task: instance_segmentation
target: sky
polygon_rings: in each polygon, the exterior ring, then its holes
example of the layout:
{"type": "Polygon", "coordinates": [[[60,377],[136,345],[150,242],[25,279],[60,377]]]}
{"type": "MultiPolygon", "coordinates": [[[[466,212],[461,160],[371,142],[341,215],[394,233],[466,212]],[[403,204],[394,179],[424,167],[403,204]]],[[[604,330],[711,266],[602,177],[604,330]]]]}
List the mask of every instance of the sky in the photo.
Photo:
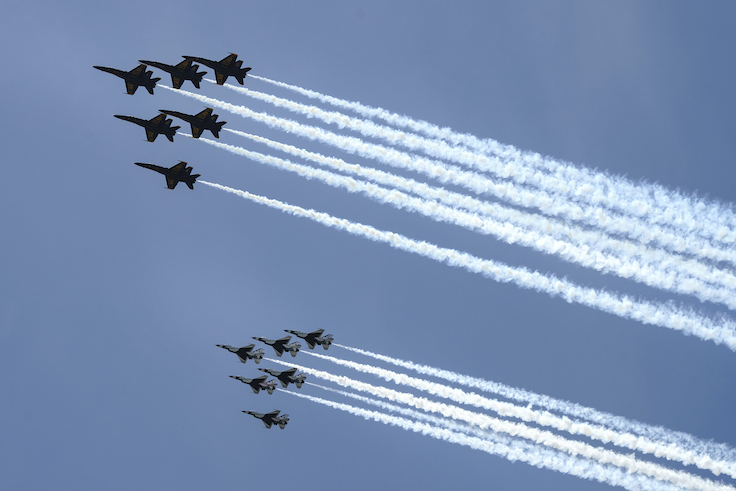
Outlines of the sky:
{"type": "MultiPolygon", "coordinates": [[[[729,204],[734,202],[736,101],[733,89],[736,5],[730,2],[635,1],[405,2],[370,1],[174,2],[9,2],[3,4],[0,26],[3,100],[0,213],[0,419],[0,486],[4,489],[219,489],[248,486],[276,489],[603,489],[609,486],[507,460],[364,419],[282,393],[256,395],[228,375],[259,376],[252,362],[243,365],[215,344],[246,345],[253,336],[280,337],[284,329],[326,329],[338,343],[499,382],[735,447],[736,354],[724,347],[660,327],[643,324],[489,279],[258,205],[204,185],[167,191],[163,177],[131,164],[144,161],[168,167],[184,159],[204,179],[491,259],[565,277],[582,285],[690,306],[714,316],[728,309],[574,266],[557,258],[403,211],[265,166],[183,136],[147,143],[141,128],[113,118],[113,113],[151,118],[161,109],[198,113],[203,104],[162,88],[127,96],[121,79],[93,69],[92,64],[132,70],[141,58],[175,64],[186,54],[219,60],[232,51],[257,75],[388,110],[582,166],[729,204]],[[275,409],[291,414],[287,429],[269,429],[240,410],[269,411],[275,409]]],[[[227,126],[369,166],[377,164],[278,131],[218,109],[227,126]]],[[[317,123],[205,82],[200,94],[313,125],[317,123]]],[[[248,77],[244,86],[308,104],[308,99],[248,77]]],[[[274,152],[225,131],[219,140],[264,153],[274,152]]],[[[336,366],[299,354],[294,362],[336,372],[336,366]]],[[[325,353],[369,364],[368,359],[333,346],[325,353]]],[[[303,393],[335,400],[339,397],[305,385],[303,393]]],[[[343,372],[374,384],[375,377],[343,372]]],[[[169,74],[153,70],[167,84],[169,74]]]]}

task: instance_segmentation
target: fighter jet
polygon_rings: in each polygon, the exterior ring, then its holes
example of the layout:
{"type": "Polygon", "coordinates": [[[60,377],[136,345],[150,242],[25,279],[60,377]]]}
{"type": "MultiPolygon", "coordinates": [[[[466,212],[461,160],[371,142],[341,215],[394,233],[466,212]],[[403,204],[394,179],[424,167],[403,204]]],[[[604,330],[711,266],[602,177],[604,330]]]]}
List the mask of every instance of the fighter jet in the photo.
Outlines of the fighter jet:
{"type": "Polygon", "coordinates": [[[226,121],[217,122],[218,115],[212,114],[213,108],[207,108],[196,115],[191,115],[175,111],[164,110],[160,110],[162,113],[182,119],[190,123],[191,127],[192,135],[195,138],[199,138],[202,133],[205,129],[210,130],[215,138],[219,138],[219,132],[224,124],[226,124],[226,121]]]}
{"type": "Polygon", "coordinates": [[[223,85],[229,76],[234,76],[242,86],[247,73],[252,67],[241,68],[242,64],[242,60],[237,60],[237,55],[232,53],[218,62],[198,57],[188,56],[183,56],[185,59],[200,63],[211,68],[215,71],[217,85],[223,85]]]}
{"type": "Polygon", "coordinates": [[[289,383],[294,383],[299,389],[306,379],[306,375],[303,373],[295,374],[297,369],[293,368],[280,372],[273,369],[267,368],[259,368],[258,370],[265,372],[278,379],[281,383],[284,388],[287,388],[289,383]]]}
{"type": "Polygon", "coordinates": [[[253,379],[249,379],[241,376],[229,376],[232,378],[240,381],[250,386],[254,393],[258,394],[262,388],[270,394],[273,394],[274,389],[276,388],[276,384],[275,380],[271,380],[266,383],[267,375],[253,379]]]}
{"type": "Polygon", "coordinates": [[[203,77],[208,72],[196,72],[200,65],[192,64],[192,59],[188,59],[174,66],[154,61],[140,60],[139,61],[167,72],[170,73],[172,81],[172,86],[177,89],[180,89],[184,81],[188,80],[192,82],[194,86],[198,89],[200,88],[200,83],[203,77]]]}
{"type": "Polygon", "coordinates": [[[148,141],[153,143],[159,134],[164,134],[173,143],[176,131],[180,126],[171,127],[172,119],[167,119],[165,114],[160,114],[149,120],[142,119],[130,116],[118,115],[114,115],[116,118],[134,123],[144,127],[148,141]]]}
{"type": "Polygon", "coordinates": [[[301,344],[297,342],[288,344],[292,336],[287,336],[277,340],[272,340],[267,338],[257,337],[253,337],[253,338],[266,344],[272,346],[278,357],[281,357],[284,351],[289,351],[294,358],[301,347],[301,344]]]}
{"type": "Polygon", "coordinates": [[[278,416],[280,412],[279,410],[276,410],[265,414],[252,411],[241,411],[244,413],[252,415],[257,418],[262,420],[265,426],[270,429],[273,424],[277,424],[281,429],[284,429],[289,420],[289,415],[285,414],[278,416]]]}
{"type": "Polygon", "coordinates": [[[296,330],[283,330],[305,340],[309,348],[313,350],[316,345],[321,345],[326,350],[328,349],[333,340],[333,336],[330,334],[322,336],[324,329],[319,329],[310,333],[306,333],[296,330]]]}
{"type": "Polygon", "coordinates": [[[125,80],[126,88],[128,94],[133,95],[139,86],[144,86],[150,94],[154,94],[154,87],[161,78],[151,78],[153,71],[146,71],[147,65],[142,64],[128,72],[113,68],[98,66],[92,66],[95,68],[115,75],[125,80]]]}
{"type": "Polygon", "coordinates": [[[261,360],[264,355],[263,349],[260,349],[253,351],[255,344],[251,344],[240,348],[238,348],[228,345],[215,345],[217,346],[226,349],[231,352],[236,354],[242,363],[246,363],[247,359],[253,359],[257,365],[261,360]]]}
{"type": "Polygon", "coordinates": [[[187,162],[181,161],[179,163],[169,168],[158,166],[153,164],[143,163],[136,163],[134,164],[149,169],[150,169],[165,175],[167,183],[167,187],[170,189],[174,189],[179,182],[184,182],[191,189],[193,189],[193,185],[200,174],[191,175],[192,167],[186,167],[187,162]]]}

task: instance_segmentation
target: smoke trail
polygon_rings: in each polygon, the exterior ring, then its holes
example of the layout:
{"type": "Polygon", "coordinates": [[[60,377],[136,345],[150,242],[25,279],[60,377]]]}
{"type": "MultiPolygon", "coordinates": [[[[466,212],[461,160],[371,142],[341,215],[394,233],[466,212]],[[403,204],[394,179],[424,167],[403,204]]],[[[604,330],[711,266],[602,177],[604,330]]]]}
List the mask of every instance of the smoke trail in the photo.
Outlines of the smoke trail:
{"type": "MultiPolygon", "coordinates": [[[[565,259],[602,272],[611,273],[659,288],[695,295],[700,299],[723,303],[732,308],[736,307],[736,277],[694,261],[671,255],[661,250],[652,250],[645,246],[617,240],[600,233],[585,230],[537,215],[498,205],[367,167],[347,163],[340,159],[326,156],[236,130],[227,130],[238,135],[342,172],[351,173],[406,192],[417,194],[423,199],[439,201],[448,206],[469,210],[473,215],[464,215],[423,202],[420,209],[415,209],[404,198],[405,206],[440,221],[448,221],[481,233],[493,235],[509,243],[518,243],[551,254],[557,254],[565,259]],[[713,282],[732,291],[717,289],[703,282],[713,282]],[[613,251],[613,255],[603,253],[607,250],[613,251]],[[478,217],[479,213],[489,218],[478,217]],[[528,233],[522,229],[532,229],[528,233]]],[[[200,140],[260,162],[285,168],[271,157],[269,162],[264,161],[265,156],[237,147],[206,139],[200,140]]],[[[342,184],[352,192],[359,190],[352,184],[342,184]]],[[[301,170],[286,168],[308,178],[301,170]]],[[[382,198],[370,196],[384,203],[382,198]]]]}
{"type": "Polygon", "coordinates": [[[542,407],[546,409],[593,422],[603,426],[641,435],[653,440],[682,447],[699,454],[709,454],[718,460],[736,461],[736,452],[730,446],[701,440],[687,433],[673,431],[660,426],[653,426],[577,404],[486,380],[378,354],[364,350],[333,343],[333,345],[382,361],[427,375],[499,395],[512,400],[542,407]]]}
{"type": "Polygon", "coordinates": [[[663,481],[668,481],[676,485],[698,490],[711,490],[720,489],[733,491],[733,487],[721,483],[717,483],[682,471],[676,471],[651,462],[637,460],[632,456],[619,454],[603,448],[595,447],[580,441],[569,440],[548,431],[530,427],[520,423],[513,423],[463,409],[459,407],[436,402],[410,394],[368,384],[342,376],[338,376],[322,371],[309,368],[283,361],[268,359],[271,361],[297,368],[307,373],[331,382],[395,402],[400,402],[428,412],[434,412],[446,417],[466,422],[481,428],[516,436],[562,451],[574,456],[580,456],[596,460],[602,464],[610,464],[663,481]]]}
{"type": "MultiPolygon", "coordinates": [[[[441,426],[452,432],[465,434],[483,441],[491,442],[500,447],[514,452],[518,452],[526,458],[545,463],[541,467],[585,478],[623,487],[627,489],[644,489],[648,490],[681,489],[670,484],[659,482],[645,476],[637,474],[630,474],[620,469],[610,465],[603,465],[594,461],[571,456],[564,453],[529,443],[521,439],[516,439],[480,430],[469,425],[460,424],[448,419],[427,415],[418,411],[400,407],[378,400],[339,390],[315,384],[309,384],[319,388],[340,394],[380,408],[437,426],[441,426]],[[575,469],[585,470],[585,473],[572,473],[563,469],[575,469]]],[[[513,461],[518,459],[494,452],[488,452],[492,454],[508,458],[513,461]]],[[[299,396],[304,395],[294,392],[287,392],[299,396]]],[[[535,465],[529,460],[522,461],[535,465]]]]}
{"type": "Polygon", "coordinates": [[[577,167],[572,164],[543,157],[539,154],[526,151],[521,151],[510,145],[503,145],[492,139],[479,139],[472,135],[458,133],[449,128],[441,128],[425,121],[417,120],[381,109],[364,105],[358,102],[347,101],[296,86],[274,81],[263,77],[253,76],[253,78],[294,91],[313,99],[355,112],[366,118],[379,118],[395,126],[401,127],[437,139],[445,140],[454,145],[461,145],[473,150],[499,156],[503,160],[522,165],[532,166],[549,172],[570,185],[574,194],[589,193],[591,202],[601,204],[599,196],[614,195],[619,199],[634,203],[641,202],[645,205],[636,208],[645,211],[650,207],[657,209],[667,222],[679,220],[678,216],[671,216],[673,210],[687,209],[688,220],[692,221],[694,217],[705,217],[708,221],[724,224],[725,228],[736,229],[736,215],[733,209],[714,202],[709,203],[701,199],[694,199],[654,184],[635,184],[621,177],[577,167]]]}
{"type": "Polygon", "coordinates": [[[559,417],[546,411],[542,412],[505,402],[487,398],[474,393],[468,393],[460,389],[453,388],[384,369],[307,351],[306,354],[365,373],[375,375],[385,380],[408,386],[462,404],[466,404],[493,411],[502,416],[518,418],[526,422],[531,422],[575,435],[583,435],[596,440],[674,461],[680,462],[686,465],[695,465],[699,468],[709,470],[716,475],[724,473],[736,479],[736,463],[714,460],[708,455],[697,455],[681,448],[663,445],[651,440],[628,433],[623,434],[592,424],[572,421],[566,417],[559,417]]]}
{"type": "Polygon", "coordinates": [[[728,261],[736,265],[736,250],[715,248],[705,240],[674,233],[644,224],[633,217],[610,215],[604,209],[592,207],[585,209],[565,201],[554,199],[546,193],[517,187],[510,183],[497,183],[479,174],[411,155],[378,145],[365,142],[357,138],[340,135],[315,127],[253,111],[246,107],[238,106],[180,89],[176,93],[189,97],[296,135],[336,146],[347,152],[374,159],[389,165],[422,173],[441,182],[458,185],[480,194],[487,193],[520,206],[537,208],[547,215],[563,217],[617,234],[624,234],[645,244],[655,243],[675,252],[682,252],[717,261],[728,261]]]}
{"type": "Polygon", "coordinates": [[[688,216],[687,209],[670,210],[666,216],[640,201],[631,202],[626,199],[620,199],[617,193],[613,194],[595,193],[595,187],[589,184],[578,189],[573,189],[567,181],[517,165],[516,162],[503,162],[496,157],[471,152],[461,147],[454,147],[441,140],[431,140],[368,121],[350,117],[338,112],[323,110],[314,106],[305,105],[245,88],[227,84],[226,87],[237,92],[308,117],[355,131],[367,137],[383,139],[391,144],[405,147],[413,151],[418,150],[433,157],[465,165],[469,167],[494,174],[501,178],[513,180],[522,185],[531,185],[543,190],[578,201],[593,204],[597,202],[606,207],[624,214],[636,216],[651,224],[672,227],[686,233],[696,233],[708,240],[714,240],[728,244],[736,243],[736,232],[723,225],[711,222],[698,215],[688,216]],[[591,194],[595,199],[591,200],[591,194]]]}
{"type": "Polygon", "coordinates": [[[623,295],[617,295],[601,290],[581,287],[569,281],[523,268],[514,268],[499,262],[481,259],[449,248],[442,248],[430,243],[416,241],[392,232],[381,231],[372,227],[333,217],[327,214],[306,209],[224,186],[201,180],[197,182],[232,193],[249,200],[298,216],[311,219],[325,225],[376,241],[386,243],[395,248],[418,254],[452,266],[459,267],[500,282],[511,282],[520,287],[547,293],[551,296],[559,296],[569,302],[574,302],[626,318],[677,330],[736,349],[736,336],[732,321],[724,318],[717,323],[693,312],[679,309],[669,304],[658,304],[639,300],[623,295]]]}

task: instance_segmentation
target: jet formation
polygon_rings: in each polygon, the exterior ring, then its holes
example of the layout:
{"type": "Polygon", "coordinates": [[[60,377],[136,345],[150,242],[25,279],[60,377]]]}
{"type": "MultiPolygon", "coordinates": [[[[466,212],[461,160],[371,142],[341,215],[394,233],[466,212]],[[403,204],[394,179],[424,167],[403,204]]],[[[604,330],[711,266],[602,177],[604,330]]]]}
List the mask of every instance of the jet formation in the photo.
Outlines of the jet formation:
{"type": "Polygon", "coordinates": [[[215,138],[219,138],[219,132],[224,124],[226,124],[226,121],[217,122],[218,115],[212,114],[213,108],[208,108],[195,115],[191,115],[176,111],[164,110],[160,110],[160,112],[181,119],[190,123],[193,138],[199,138],[204,130],[209,130],[215,138]]]}
{"type": "Polygon", "coordinates": [[[173,143],[176,131],[180,126],[171,127],[172,119],[167,119],[165,114],[160,114],[149,120],[147,120],[131,116],[119,115],[114,115],[116,118],[134,123],[141,126],[145,129],[148,142],[154,142],[159,134],[163,134],[173,143]]]}
{"type": "Polygon", "coordinates": [[[297,342],[288,344],[292,336],[287,336],[276,340],[272,340],[267,338],[261,337],[253,337],[253,339],[260,341],[272,347],[278,357],[281,357],[284,352],[288,351],[294,358],[301,347],[301,344],[297,342]]]}
{"type": "Polygon", "coordinates": [[[187,167],[187,162],[182,161],[177,164],[169,168],[147,163],[136,163],[134,164],[163,174],[166,178],[167,186],[169,189],[173,189],[177,186],[178,182],[183,182],[191,189],[193,189],[193,185],[200,174],[191,175],[192,167],[187,167]]]}

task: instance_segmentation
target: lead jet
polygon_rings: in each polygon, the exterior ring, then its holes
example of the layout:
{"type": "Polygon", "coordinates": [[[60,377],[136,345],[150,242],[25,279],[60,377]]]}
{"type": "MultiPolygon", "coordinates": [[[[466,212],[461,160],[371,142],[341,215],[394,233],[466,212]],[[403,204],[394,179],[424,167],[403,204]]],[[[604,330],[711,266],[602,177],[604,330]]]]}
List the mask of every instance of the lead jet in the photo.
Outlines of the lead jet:
{"type": "Polygon", "coordinates": [[[275,351],[277,356],[281,357],[284,351],[288,351],[294,358],[301,347],[301,344],[297,342],[288,344],[292,336],[287,336],[277,340],[272,340],[267,338],[259,337],[254,337],[252,338],[271,346],[275,351]]]}
{"type": "Polygon", "coordinates": [[[153,164],[143,163],[136,163],[134,164],[161,173],[166,177],[167,185],[168,189],[174,189],[179,182],[184,182],[192,190],[197,177],[200,177],[200,174],[191,175],[192,167],[186,167],[187,162],[182,161],[170,168],[161,167],[153,164]]]}
{"type": "Polygon", "coordinates": [[[202,133],[205,129],[210,130],[215,138],[219,138],[219,132],[224,124],[226,124],[226,121],[217,122],[218,115],[212,114],[213,108],[207,108],[196,115],[191,115],[175,111],[164,110],[160,110],[161,113],[179,118],[190,123],[191,127],[192,135],[195,138],[199,138],[202,133]]]}
{"type": "Polygon", "coordinates": [[[281,383],[284,388],[288,387],[289,383],[294,383],[299,389],[306,379],[306,375],[303,373],[296,374],[296,368],[292,368],[284,371],[277,371],[273,369],[267,368],[259,368],[258,370],[265,372],[272,376],[277,378],[281,383]]]}
{"type": "Polygon", "coordinates": [[[328,349],[333,340],[333,336],[330,334],[322,336],[324,329],[319,329],[310,333],[306,333],[296,330],[283,330],[298,337],[304,339],[310,349],[314,349],[315,345],[321,345],[326,350],[328,349]]]}
{"type": "Polygon", "coordinates": [[[144,86],[150,94],[154,94],[154,87],[161,78],[151,78],[153,71],[146,71],[147,66],[142,64],[137,67],[127,72],[122,70],[108,67],[96,66],[92,66],[95,68],[115,75],[125,80],[126,88],[128,94],[133,95],[139,86],[144,86]]]}
{"type": "Polygon", "coordinates": [[[217,346],[226,349],[231,352],[236,354],[242,363],[246,363],[247,359],[253,359],[257,365],[261,360],[264,355],[263,349],[260,349],[253,351],[255,344],[251,344],[246,346],[238,348],[228,345],[215,345],[217,346]]]}
{"type": "Polygon", "coordinates": [[[180,89],[184,81],[188,80],[192,82],[194,86],[198,89],[200,88],[200,83],[203,77],[208,72],[197,72],[199,65],[193,64],[191,59],[188,59],[174,66],[154,61],[140,60],[140,62],[160,69],[171,74],[172,86],[177,89],[180,89]]]}
{"type": "Polygon", "coordinates": [[[149,120],[147,120],[130,116],[118,115],[114,115],[116,118],[134,123],[144,127],[148,141],[153,143],[159,134],[164,134],[173,143],[176,131],[180,126],[171,127],[172,119],[167,119],[165,114],[160,114],[149,120]]]}
{"type": "Polygon", "coordinates": [[[229,76],[235,77],[242,86],[247,73],[252,67],[242,68],[242,60],[237,60],[237,54],[232,53],[218,62],[198,57],[188,56],[183,56],[185,59],[200,63],[214,70],[216,77],[216,84],[223,85],[229,76]]]}
{"type": "Polygon", "coordinates": [[[266,382],[267,375],[263,375],[265,376],[250,379],[240,376],[231,376],[229,377],[240,381],[250,386],[254,393],[258,394],[261,389],[266,390],[269,394],[273,394],[273,392],[276,387],[276,382],[273,380],[266,382]]]}
{"type": "Polygon", "coordinates": [[[279,416],[280,410],[276,410],[265,414],[252,411],[241,411],[244,413],[252,415],[257,419],[261,419],[266,427],[270,429],[273,424],[277,424],[281,429],[284,429],[289,420],[289,414],[284,414],[279,416]]]}

